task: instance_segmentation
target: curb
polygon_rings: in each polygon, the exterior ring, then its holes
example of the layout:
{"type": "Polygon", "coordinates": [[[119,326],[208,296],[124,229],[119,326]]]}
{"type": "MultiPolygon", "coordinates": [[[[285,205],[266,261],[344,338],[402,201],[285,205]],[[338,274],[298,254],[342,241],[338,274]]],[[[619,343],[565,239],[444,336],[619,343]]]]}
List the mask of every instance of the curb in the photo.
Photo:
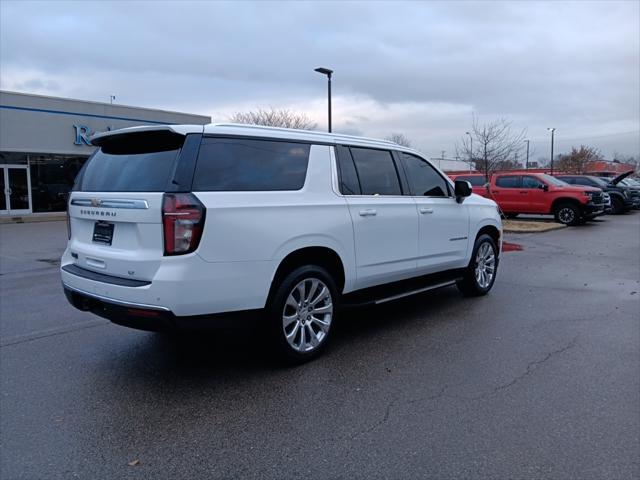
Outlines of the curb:
{"type": "Polygon", "coordinates": [[[507,220],[503,220],[503,231],[506,233],[540,233],[567,228],[566,225],[554,222],[544,221],[507,220]]]}

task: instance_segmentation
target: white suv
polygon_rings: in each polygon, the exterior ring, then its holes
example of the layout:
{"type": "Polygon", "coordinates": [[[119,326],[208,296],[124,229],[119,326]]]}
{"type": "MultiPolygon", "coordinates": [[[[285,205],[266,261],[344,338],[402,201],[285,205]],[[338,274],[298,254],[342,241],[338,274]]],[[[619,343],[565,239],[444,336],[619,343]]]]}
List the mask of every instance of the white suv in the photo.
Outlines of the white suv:
{"type": "Polygon", "coordinates": [[[415,151],[390,142],[335,134],[229,124],[213,124],[205,126],[160,126],[131,128],[94,135],[93,144],[99,147],[80,172],[69,199],[69,243],[60,263],[64,291],[72,304],[123,325],[150,330],[173,328],[194,329],[221,317],[258,313],[264,319],[279,350],[295,362],[314,357],[327,342],[338,308],[347,305],[384,302],[426,290],[456,284],[465,295],[483,295],[492,288],[497,270],[503,230],[495,202],[472,194],[468,181],[453,182],[415,151]]]}

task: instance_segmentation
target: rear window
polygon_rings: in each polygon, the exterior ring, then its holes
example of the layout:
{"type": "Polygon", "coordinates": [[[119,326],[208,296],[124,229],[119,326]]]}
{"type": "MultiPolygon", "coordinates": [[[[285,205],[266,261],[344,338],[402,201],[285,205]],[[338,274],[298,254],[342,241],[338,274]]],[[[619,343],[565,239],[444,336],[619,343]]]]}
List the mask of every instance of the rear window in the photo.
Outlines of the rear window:
{"type": "Polygon", "coordinates": [[[89,160],[78,182],[78,190],[90,192],[160,192],[165,191],[170,176],[173,171],[175,161],[179,150],[173,150],[149,153],[125,154],[108,154],[99,149],[89,160]]]}
{"type": "Polygon", "coordinates": [[[232,138],[204,138],[199,153],[193,183],[193,191],[277,191],[298,190],[302,188],[305,182],[310,150],[310,144],[275,141],[232,138]]]}
{"type": "Polygon", "coordinates": [[[125,133],[103,137],[96,139],[93,144],[100,147],[86,163],[76,179],[74,190],[93,192],[164,192],[173,172],[178,154],[186,137],[164,129],[147,131],[125,133]]]}
{"type": "Polygon", "coordinates": [[[485,177],[483,176],[458,176],[457,175],[456,180],[460,180],[467,181],[473,186],[483,186],[486,184],[485,177]]]}

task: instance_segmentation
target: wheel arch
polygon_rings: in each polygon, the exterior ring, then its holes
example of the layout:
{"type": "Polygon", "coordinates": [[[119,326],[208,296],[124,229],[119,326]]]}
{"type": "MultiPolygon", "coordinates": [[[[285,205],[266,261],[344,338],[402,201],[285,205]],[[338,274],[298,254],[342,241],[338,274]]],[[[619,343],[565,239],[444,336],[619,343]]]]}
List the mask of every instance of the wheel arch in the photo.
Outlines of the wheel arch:
{"type": "Polygon", "coordinates": [[[551,209],[551,214],[555,214],[556,211],[559,205],[564,204],[568,204],[566,203],[572,204],[580,210],[582,209],[583,205],[581,202],[574,198],[570,197],[561,197],[556,199],[552,202],[551,209]]]}
{"type": "Polygon", "coordinates": [[[273,294],[280,282],[291,272],[297,268],[304,265],[316,265],[326,269],[332,276],[338,288],[339,292],[343,292],[349,277],[342,258],[336,250],[324,245],[317,246],[307,246],[295,249],[282,257],[272,276],[267,303],[271,300],[273,294]]]}

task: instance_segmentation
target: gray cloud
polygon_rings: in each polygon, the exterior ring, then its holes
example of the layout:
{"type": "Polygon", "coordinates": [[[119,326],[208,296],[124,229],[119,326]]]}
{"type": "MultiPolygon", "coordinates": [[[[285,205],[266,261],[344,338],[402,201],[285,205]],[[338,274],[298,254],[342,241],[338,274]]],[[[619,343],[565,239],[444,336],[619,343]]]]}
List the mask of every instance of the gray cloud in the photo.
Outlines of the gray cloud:
{"type": "Polygon", "coordinates": [[[576,142],[596,144],[610,155],[615,151],[640,154],[640,15],[638,2],[362,2],[275,3],[271,2],[113,2],[0,2],[0,84],[3,88],[106,101],[111,93],[122,103],[211,114],[216,121],[239,109],[270,105],[301,108],[324,126],[324,81],[312,68],[323,65],[334,68],[335,124],[342,131],[376,137],[401,130],[430,155],[453,151],[455,142],[469,126],[472,110],[483,118],[510,117],[518,127],[527,129],[540,155],[546,151],[546,126],[556,126],[560,152],[576,142]]]}

